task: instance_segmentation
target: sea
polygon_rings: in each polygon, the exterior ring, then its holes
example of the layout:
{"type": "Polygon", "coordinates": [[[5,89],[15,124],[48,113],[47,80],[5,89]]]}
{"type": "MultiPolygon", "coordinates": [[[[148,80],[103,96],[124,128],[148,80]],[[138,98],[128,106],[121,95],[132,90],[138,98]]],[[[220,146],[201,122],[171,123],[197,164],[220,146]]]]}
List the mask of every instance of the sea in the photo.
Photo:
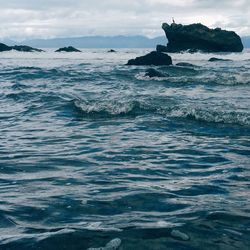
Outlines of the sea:
{"type": "Polygon", "coordinates": [[[145,76],[145,71],[152,66],[126,66],[127,60],[149,53],[151,49],[117,49],[117,53],[107,53],[108,49],[83,49],[82,53],[55,53],[51,48],[42,53],[4,52],[0,54],[0,250],[149,250],[250,249],[250,49],[240,53],[221,54],[191,53],[168,54],[173,58],[173,66],[152,67],[167,75],[162,78],[145,76]],[[211,57],[231,59],[227,61],[208,62],[211,57]],[[178,62],[186,62],[193,65],[175,66],[178,62]]]}

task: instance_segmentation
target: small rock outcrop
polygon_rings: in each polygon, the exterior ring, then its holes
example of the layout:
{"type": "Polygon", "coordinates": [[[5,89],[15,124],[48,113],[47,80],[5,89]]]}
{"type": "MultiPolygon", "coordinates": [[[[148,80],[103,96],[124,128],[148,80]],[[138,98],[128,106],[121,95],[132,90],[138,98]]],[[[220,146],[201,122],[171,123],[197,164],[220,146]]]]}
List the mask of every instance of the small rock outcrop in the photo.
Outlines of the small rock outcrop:
{"type": "Polygon", "coordinates": [[[129,60],[127,64],[128,65],[153,65],[157,66],[164,65],[172,65],[172,58],[168,55],[167,54],[155,51],[154,51],[147,54],[144,56],[138,57],[134,59],[129,60]]]}
{"type": "Polygon", "coordinates": [[[211,62],[222,61],[233,61],[229,59],[218,58],[214,57],[211,58],[207,61],[211,62]]]}
{"type": "Polygon", "coordinates": [[[43,50],[39,49],[24,45],[14,45],[16,46],[12,46],[12,50],[13,49],[17,51],[24,52],[44,52],[43,50]]]}
{"type": "Polygon", "coordinates": [[[196,66],[190,63],[184,62],[179,62],[181,63],[177,63],[176,66],[185,67],[194,67],[196,66]]]}
{"type": "Polygon", "coordinates": [[[157,45],[156,50],[158,52],[164,52],[162,53],[166,52],[164,53],[168,52],[167,46],[161,45],[157,45]]]}
{"type": "Polygon", "coordinates": [[[115,49],[111,49],[107,52],[110,53],[116,53],[118,51],[113,50],[115,49]]]}
{"type": "Polygon", "coordinates": [[[170,76],[159,71],[152,68],[150,68],[146,70],[145,75],[147,77],[151,77],[149,78],[156,77],[160,77],[158,78],[162,77],[165,77],[170,76]]]}
{"type": "Polygon", "coordinates": [[[241,39],[235,32],[223,30],[219,28],[211,29],[199,23],[197,24],[185,25],[173,23],[170,25],[166,23],[163,23],[162,27],[165,32],[166,36],[168,40],[167,48],[167,52],[180,52],[189,50],[193,52],[199,51],[206,52],[241,52],[243,49],[243,45],[241,39]]]}
{"type": "Polygon", "coordinates": [[[60,48],[57,50],[54,52],[81,52],[81,51],[71,46],[67,47],[60,48]]]}

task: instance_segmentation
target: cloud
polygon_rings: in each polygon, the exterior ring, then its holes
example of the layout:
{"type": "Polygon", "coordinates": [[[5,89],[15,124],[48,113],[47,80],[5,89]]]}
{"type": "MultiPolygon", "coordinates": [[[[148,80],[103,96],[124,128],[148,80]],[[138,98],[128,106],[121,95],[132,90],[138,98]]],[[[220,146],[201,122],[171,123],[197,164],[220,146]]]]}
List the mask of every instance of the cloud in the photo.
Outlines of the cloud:
{"type": "Polygon", "coordinates": [[[170,22],[173,15],[178,23],[186,23],[200,22],[212,27],[220,26],[221,28],[233,30],[237,31],[241,35],[250,35],[250,20],[246,17],[250,17],[250,7],[247,0],[189,0],[128,0],[124,1],[116,0],[73,0],[12,0],[6,1],[0,0],[0,23],[1,21],[0,34],[0,38],[10,38],[19,39],[39,37],[45,38],[50,37],[78,36],[91,35],[141,35],[154,36],[163,35],[161,28],[161,22],[170,22]]]}

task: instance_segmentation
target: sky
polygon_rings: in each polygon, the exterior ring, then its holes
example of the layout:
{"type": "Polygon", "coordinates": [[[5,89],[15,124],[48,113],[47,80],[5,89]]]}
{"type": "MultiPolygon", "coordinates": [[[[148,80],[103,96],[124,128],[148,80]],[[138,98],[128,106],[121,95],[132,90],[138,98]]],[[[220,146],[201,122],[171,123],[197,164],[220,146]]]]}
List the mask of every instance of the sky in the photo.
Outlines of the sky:
{"type": "Polygon", "coordinates": [[[233,30],[242,36],[250,35],[250,0],[0,0],[0,39],[20,39],[66,37],[70,37],[100,35],[110,36],[115,35],[144,35],[149,37],[164,36],[161,25],[164,21],[170,23],[174,16],[176,23],[190,24],[188,23],[202,23],[212,28],[219,27],[224,29],[233,30]]]}

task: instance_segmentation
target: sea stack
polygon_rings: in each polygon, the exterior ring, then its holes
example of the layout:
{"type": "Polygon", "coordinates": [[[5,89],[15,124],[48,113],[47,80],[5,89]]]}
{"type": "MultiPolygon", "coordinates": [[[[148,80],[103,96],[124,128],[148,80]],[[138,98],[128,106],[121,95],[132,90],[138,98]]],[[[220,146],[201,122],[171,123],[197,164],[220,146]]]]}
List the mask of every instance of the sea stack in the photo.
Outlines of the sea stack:
{"type": "Polygon", "coordinates": [[[166,36],[168,40],[168,43],[165,49],[166,52],[178,52],[187,51],[194,52],[198,51],[207,52],[242,52],[243,46],[241,39],[235,32],[223,30],[219,28],[211,29],[199,23],[197,24],[185,25],[173,23],[170,25],[166,23],[163,23],[162,27],[165,32],[166,36]]]}

